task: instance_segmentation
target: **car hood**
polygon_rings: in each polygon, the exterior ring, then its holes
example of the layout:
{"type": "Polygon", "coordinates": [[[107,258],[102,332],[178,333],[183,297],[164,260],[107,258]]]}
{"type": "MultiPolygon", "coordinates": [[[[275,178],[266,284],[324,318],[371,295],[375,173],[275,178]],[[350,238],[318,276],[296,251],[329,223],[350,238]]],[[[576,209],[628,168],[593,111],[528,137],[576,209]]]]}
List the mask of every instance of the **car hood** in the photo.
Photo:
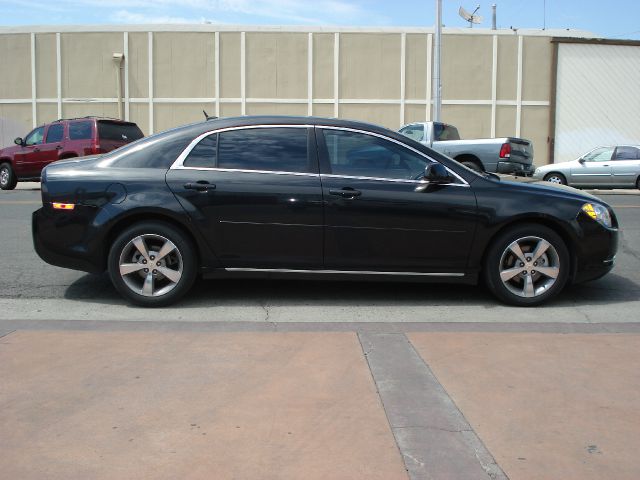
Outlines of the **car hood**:
{"type": "Polygon", "coordinates": [[[13,146],[9,146],[2,149],[0,149],[0,156],[5,156],[3,155],[11,156],[20,150],[21,147],[17,145],[11,145],[13,146]]]}
{"type": "Polygon", "coordinates": [[[529,191],[533,193],[561,195],[579,200],[590,201],[596,200],[600,203],[606,203],[596,196],[581,190],[569,186],[542,181],[526,183],[501,180],[500,183],[509,187],[523,191],[529,191]]]}
{"type": "Polygon", "coordinates": [[[549,164],[538,167],[537,170],[542,171],[561,170],[570,168],[575,167],[579,164],[578,160],[569,161],[549,164]]]}

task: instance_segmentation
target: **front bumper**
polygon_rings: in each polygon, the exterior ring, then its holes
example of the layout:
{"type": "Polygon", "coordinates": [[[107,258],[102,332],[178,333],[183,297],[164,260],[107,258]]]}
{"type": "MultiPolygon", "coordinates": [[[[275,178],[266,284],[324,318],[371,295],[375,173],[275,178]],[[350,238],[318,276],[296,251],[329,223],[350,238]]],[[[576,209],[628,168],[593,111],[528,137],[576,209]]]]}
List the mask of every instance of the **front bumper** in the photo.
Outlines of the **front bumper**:
{"type": "Polygon", "coordinates": [[[532,164],[524,164],[516,162],[508,161],[500,161],[497,165],[497,173],[508,174],[512,174],[524,176],[531,176],[535,170],[532,164]]]}
{"type": "Polygon", "coordinates": [[[596,279],[601,277],[611,271],[615,263],[615,258],[618,248],[619,232],[617,226],[617,220],[614,220],[616,228],[606,228],[589,218],[584,213],[580,213],[577,218],[578,230],[580,233],[578,243],[576,250],[576,263],[573,278],[573,283],[579,283],[596,279]]]}

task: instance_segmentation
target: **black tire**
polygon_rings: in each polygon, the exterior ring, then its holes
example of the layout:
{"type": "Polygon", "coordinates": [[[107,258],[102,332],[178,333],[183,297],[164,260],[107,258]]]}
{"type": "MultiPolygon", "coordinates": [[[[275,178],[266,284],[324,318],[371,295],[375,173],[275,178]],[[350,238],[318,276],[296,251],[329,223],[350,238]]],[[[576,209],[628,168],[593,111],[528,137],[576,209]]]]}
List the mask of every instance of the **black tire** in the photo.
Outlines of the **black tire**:
{"type": "Polygon", "coordinates": [[[463,160],[465,161],[461,161],[461,164],[477,172],[483,173],[483,169],[479,163],[475,161],[469,160],[463,160]]]}
{"type": "Polygon", "coordinates": [[[535,224],[522,224],[510,228],[496,237],[488,247],[483,273],[486,284],[491,292],[499,299],[508,304],[518,306],[534,306],[544,303],[557,295],[564,287],[569,277],[570,267],[570,256],[566,245],[560,236],[554,231],[546,226],[535,224]],[[508,247],[517,241],[520,248],[526,261],[533,260],[533,255],[527,257],[527,253],[533,253],[538,241],[534,239],[542,239],[551,245],[534,265],[533,261],[527,264],[517,261],[517,256],[508,247]],[[508,270],[513,267],[513,271],[520,269],[523,264],[522,272],[505,281],[501,277],[501,272],[508,275],[508,270]],[[531,280],[534,296],[525,297],[526,282],[531,280]],[[535,268],[543,269],[548,272],[555,272],[554,267],[558,267],[555,280],[551,277],[540,273],[535,268]],[[515,261],[510,265],[511,260],[515,261]]]}
{"type": "Polygon", "coordinates": [[[5,190],[12,190],[16,188],[17,182],[17,178],[12,168],[11,164],[7,163],[2,163],[0,166],[0,189],[5,190]]]}
{"type": "Polygon", "coordinates": [[[636,182],[636,189],[640,190],[640,178],[639,176],[636,182]]]}
{"type": "Polygon", "coordinates": [[[544,181],[549,181],[547,182],[558,184],[567,185],[567,181],[565,176],[563,174],[556,172],[552,172],[544,176],[544,181]]]}
{"type": "Polygon", "coordinates": [[[154,222],[142,222],[129,227],[118,236],[111,246],[107,260],[108,271],[112,282],[119,293],[132,303],[146,307],[160,307],[169,305],[177,301],[188,292],[196,279],[198,268],[196,249],[191,240],[181,231],[175,227],[166,223],[153,221],[154,222]],[[162,258],[163,266],[151,266],[154,262],[154,254],[159,254],[159,248],[168,240],[176,248],[162,258]],[[144,273],[144,268],[137,268],[133,273],[121,275],[121,263],[134,266],[144,263],[149,273],[144,273]],[[145,257],[131,244],[136,239],[142,236],[149,256],[145,257]],[[173,270],[172,275],[177,275],[178,271],[169,267],[180,266],[180,278],[174,282],[160,273],[154,272],[173,270]],[[147,296],[142,293],[148,277],[154,277],[150,282],[152,296],[147,296]],[[159,286],[157,296],[152,292],[155,285],[159,286]],[[171,287],[165,294],[161,291],[171,287]],[[134,258],[137,253],[138,261],[134,258]]]}

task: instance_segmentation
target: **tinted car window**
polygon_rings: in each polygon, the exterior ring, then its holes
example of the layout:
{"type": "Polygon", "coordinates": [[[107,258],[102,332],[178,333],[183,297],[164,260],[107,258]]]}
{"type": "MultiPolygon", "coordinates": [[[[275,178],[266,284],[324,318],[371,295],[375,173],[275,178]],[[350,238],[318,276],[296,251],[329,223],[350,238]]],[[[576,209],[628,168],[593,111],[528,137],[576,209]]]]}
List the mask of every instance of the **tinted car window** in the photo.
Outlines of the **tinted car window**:
{"type": "Polygon", "coordinates": [[[423,174],[426,166],[429,161],[424,157],[398,144],[378,137],[355,132],[324,129],[323,133],[332,173],[338,175],[398,179],[414,179],[423,174]]]}
{"type": "Polygon", "coordinates": [[[92,122],[73,122],[69,124],[69,137],[71,140],[90,139],[92,138],[92,122]]]}
{"type": "Polygon", "coordinates": [[[458,131],[454,126],[438,123],[434,123],[434,140],[438,141],[459,140],[460,138],[458,131]]]}
{"type": "Polygon", "coordinates": [[[31,132],[26,138],[25,143],[27,145],[37,145],[42,143],[43,141],[44,127],[39,127],[31,132]]]}
{"type": "Polygon", "coordinates": [[[640,159],[640,149],[634,147],[622,146],[617,148],[615,154],[613,158],[615,160],[635,160],[640,159]]]}
{"type": "Polygon", "coordinates": [[[143,133],[137,125],[133,123],[126,123],[103,121],[97,121],[98,129],[98,136],[100,139],[124,142],[131,142],[139,139],[143,137],[143,133]]]}
{"type": "Polygon", "coordinates": [[[212,134],[201,140],[191,151],[185,160],[182,166],[189,167],[197,167],[212,168],[216,166],[217,142],[217,134],[212,134]]]}
{"type": "Polygon", "coordinates": [[[62,141],[63,137],[64,128],[63,124],[54,124],[49,126],[47,133],[46,143],[53,143],[62,141]]]}
{"type": "Polygon", "coordinates": [[[295,172],[309,172],[310,168],[307,149],[308,137],[308,132],[306,128],[297,128],[275,127],[271,128],[243,129],[221,132],[218,136],[218,161],[217,166],[221,168],[295,172]]]}
{"type": "Polygon", "coordinates": [[[401,129],[400,132],[406,136],[416,141],[422,141],[424,138],[424,126],[420,125],[410,125],[401,129]]]}
{"type": "Polygon", "coordinates": [[[597,162],[606,161],[610,161],[613,153],[614,147],[602,147],[594,150],[585,155],[583,159],[588,162],[597,162]]]}

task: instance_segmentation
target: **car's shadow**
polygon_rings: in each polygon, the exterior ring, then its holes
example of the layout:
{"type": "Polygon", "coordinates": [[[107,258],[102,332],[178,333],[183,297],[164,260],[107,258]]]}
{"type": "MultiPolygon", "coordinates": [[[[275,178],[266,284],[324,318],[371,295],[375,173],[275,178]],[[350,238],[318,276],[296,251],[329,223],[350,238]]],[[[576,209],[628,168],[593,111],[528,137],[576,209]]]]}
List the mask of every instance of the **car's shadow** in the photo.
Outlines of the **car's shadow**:
{"type": "MultiPolygon", "coordinates": [[[[251,305],[308,306],[380,307],[389,306],[479,306],[486,308],[501,305],[484,286],[418,283],[337,281],[313,281],[234,279],[221,280],[199,280],[188,294],[175,306],[181,308],[200,308],[208,306],[225,306],[229,307],[251,305]]],[[[602,279],[568,287],[557,298],[545,305],[559,307],[565,306],[609,304],[630,302],[640,300],[640,285],[629,279],[616,274],[610,274],[602,279]]],[[[84,275],[70,285],[65,292],[65,299],[108,305],[127,305],[111,283],[107,274],[99,275],[84,275]]]]}

